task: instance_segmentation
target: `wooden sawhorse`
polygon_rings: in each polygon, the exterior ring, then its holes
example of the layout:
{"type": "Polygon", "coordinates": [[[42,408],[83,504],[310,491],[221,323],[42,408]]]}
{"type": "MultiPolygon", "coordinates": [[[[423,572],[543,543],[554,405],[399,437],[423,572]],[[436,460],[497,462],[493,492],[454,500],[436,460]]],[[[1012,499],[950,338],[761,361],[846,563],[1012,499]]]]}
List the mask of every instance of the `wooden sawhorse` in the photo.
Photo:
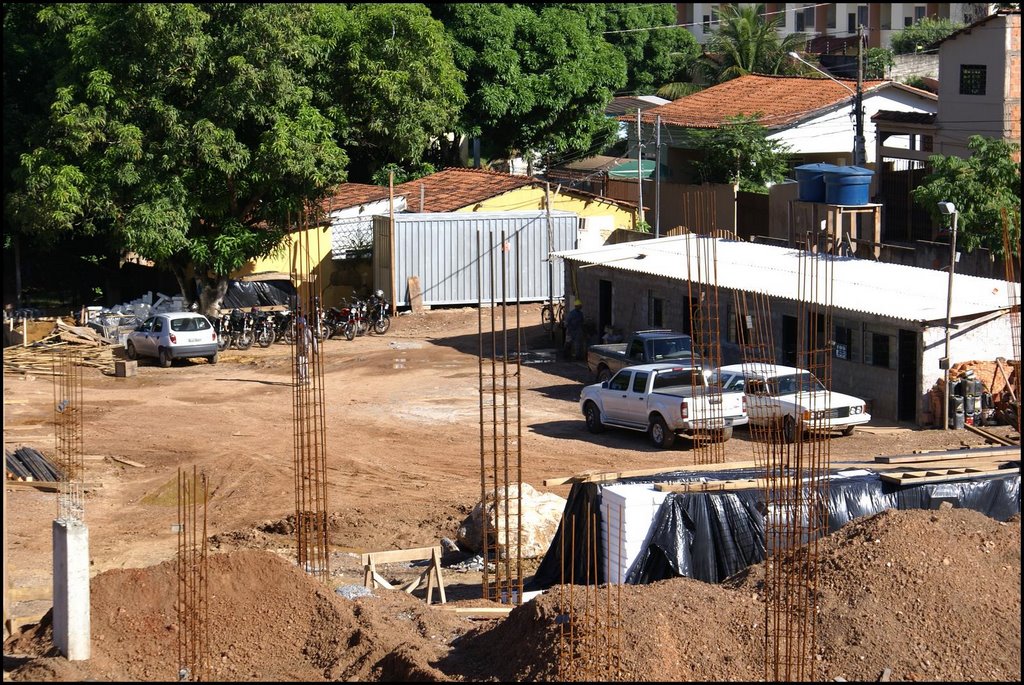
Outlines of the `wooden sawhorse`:
{"type": "Polygon", "coordinates": [[[447,603],[441,573],[441,546],[428,547],[365,553],[361,557],[364,568],[364,585],[371,589],[380,586],[389,589],[398,589],[410,594],[425,580],[427,581],[426,604],[430,604],[435,586],[439,592],[441,604],[447,603]],[[403,586],[395,587],[377,572],[376,564],[412,561],[429,560],[430,564],[419,576],[403,586]]]}

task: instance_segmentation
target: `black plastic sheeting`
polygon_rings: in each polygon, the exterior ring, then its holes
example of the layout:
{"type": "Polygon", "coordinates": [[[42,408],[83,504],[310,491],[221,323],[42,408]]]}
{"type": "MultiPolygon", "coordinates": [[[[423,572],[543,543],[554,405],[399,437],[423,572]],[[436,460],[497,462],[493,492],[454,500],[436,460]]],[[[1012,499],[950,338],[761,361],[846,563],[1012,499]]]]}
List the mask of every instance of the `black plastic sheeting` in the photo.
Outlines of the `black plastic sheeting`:
{"type": "MultiPolygon", "coordinates": [[[[627,574],[626,583],[639,584],[675,577],[689,577],[715,584],[765,559],[764,501],[762,489],[717,493],[669,493],[654,518],[646,547],[627,574]]],[[[1002,475],[978,479],[904,485],[885,483],[875,473],[847,477],[833,474],[829,489],[828,532],[832,533],[856,518],[872,515],[888,509],[938,509],[943,502],[974,510],[1002,522],[1020,512],[1020,471],[1015,468],[1002,475]]],[[[564,551],[575,563],[565,565],[565,583],[587,584],[585,560],[587,556],[586,514],[597,515],[591,519],[590,530],[600,531],[600,495],[603,485],[594,483],[575,483],[571,489],[558,531],[527,589],[543,589],[562,582],[562,537],[570,520],[574,530],[569,533],[576,549],[564,551]]],[[[649,478],[625,479],[607,484],[685,481],[707,477],[707,473],[683,472],[661,475],[656,482],[649,478]]],[[[753,470],[715,472],[715,478],[725,480],[758,477],[753,470]]],[[[599,564],[597,583],[605,583],[603,562],[599,564]]],[[[603,545],[598,538],[598,559],[604,560],[603,545]]],[[[805,511],[802,524],[807,525],[805,511]]]]}
{"type": "Polygon", "coordinates": [[[237,308],[243,310],[249,309],[255,306],[263,306],[284,305],[290,307],[294,305],[295,289],[289,280],[245,281],[239,281],[231,280],[221,305],[221,309],[232,309],[237,308]]]}

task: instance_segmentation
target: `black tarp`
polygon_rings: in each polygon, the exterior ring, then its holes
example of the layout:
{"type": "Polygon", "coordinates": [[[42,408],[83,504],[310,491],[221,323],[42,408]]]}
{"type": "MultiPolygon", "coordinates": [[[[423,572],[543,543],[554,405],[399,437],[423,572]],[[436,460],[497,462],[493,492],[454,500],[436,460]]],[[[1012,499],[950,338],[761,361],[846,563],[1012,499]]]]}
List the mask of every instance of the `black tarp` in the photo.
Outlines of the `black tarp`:
{"type": "Polygon", "coordinates": [[[243,310],[250,309],[255,306],[266,306],[283,305],[292,307],[295,296],[295,291],[291,281],[285,280],[242,281],[231,280],[221,305],[221,309],[232,309],[237,308],[243,310]]]}
{"type": "MultiPolygon", "coordinates": [[[[648,542],[626,577],[626,582],[635,584],[682,576],[715,583],[765,559],[764,498],[760,488],[733,492],[669,493],[654,518],[648,542]]],[[[833,475],[828,492],[828,533],[834,532],[854,519],[892,509],[936,509],[945,501],[956,507],[972,509],[1002,522],[1020,511],[1020,471],[1012,468],[1005,476],[992,476],[978,479],[904,485],[885,483],[875,473],[851,476],[833,475]]],[[[569,533],[575,544],[574,569],[567,564],[565,582],[584,583],[584,561],[587,547],[585,513],[596,513],[596,523],[591,519],[591,530],[600,530],[600,507],[602,484],[576,483],[570,492],[559,529],[530,584],[530,589],[543,589],[561,582],[562,535],[571,516],[574,530],[569,533]]],[[[662,474],[657,479],[623,479],[616,483],[642,483],[696,480],[709,474],[684,473],[662,474]]],[[[715,472],[716,479],[726,480],[758,477],[754,470],[715,472]]],[[[599,581],[604,582],[602,562],[599,581]]]]}

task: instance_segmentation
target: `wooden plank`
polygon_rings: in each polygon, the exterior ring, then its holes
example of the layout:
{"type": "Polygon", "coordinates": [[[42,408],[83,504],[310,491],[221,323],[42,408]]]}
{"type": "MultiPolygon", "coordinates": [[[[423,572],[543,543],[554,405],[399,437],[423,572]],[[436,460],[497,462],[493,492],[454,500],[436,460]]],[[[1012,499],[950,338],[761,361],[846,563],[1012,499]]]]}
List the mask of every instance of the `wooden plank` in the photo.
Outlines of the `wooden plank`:
{"type": "Polygon", "coordinates": [[[436,609],[451,612],[469,618],[497,619],[507,617],[515,607],[456,607],[448,605],[431,605],[436,609]]]}
{"type": "MultiPolygon", "coordinates": [[[[7,480],[4,485],[9,488],[20,489],[34,489],[43,491],[54,492],[59,490],[61,483],[56,481],[15,481],[7,480]]],[[[96,489],[102,487],[102,483],[91,482],[81,484],[81,487],[86,490],[91,489],[96,489]]]]}
{"type": "Polygon", "coordinates": [[[140,468],[145,468],[145,465],[125,458],[112,455],[108,455],[110,459],[116,462],[125,464],[133,467],[140,468]]]}
{"type": "Polygon", "coordinates": [[[997,369],[1003,378],[1012,400],[1016,403],[1018,400],[1014,388],[1009,379],[1009,374],[1006,369],[1006,359],[1002,357],[996,357],[996,365],[997,369]]]}
{"type": "Polygon", "coordinates": [[[408,549],[384,551],[367,553],[362,554],[362,562],[364,565],[372,563],[376,564],[408,561],[425,560],[430,560],[435,549],[440,557],[440,546],[433,547],[413,548],[408,549]]]}
{"type": "Polygon", "coordinates": [[[969,477],[979,477],[999,475],[1005,475],[1013,473],[1013,469],[976,470],[972,469],[965,469],[963,473],[939,474],[920,476],[914,475],[915,472],[891,473],[880,474],[880,478],[884,481],[901,485],[912,485],[924,483],[957,480],[969,477]]]}
{"type": "Polygon", "coordinates": [[[601,482],[618,480],[624,478],[649,476],[680,471],[696,471],[694,472],[753,468],[758,465],[754,460],[748,460],[713,464],[693,465],[695,464],[664,466],[637,470],[582,474],[544,479],[542,482],[545,486],[560,485],[578,482],[601,482]]]}
{"type": "Polygon", "coordinates": [[[28,399],[14,399],[4,398],[3,403],[6,404],[28,404],[28,399]]]}
{"type": "MultiPolygon", "coordinates": [[[[763,489],[769,485],[768,479],[760,478],[756,479],[743,479],[702,482],[674,483],[663,483],[655,485],[655,489],[662,492],[704,492],[733,491],[749,489],[763,489]]],[[[796,480],[788,478],[772,480],[772,485],[784,487],[792,487],[796,480]]]]}
{"type": "Polygon", "coordinates": [[[937,451],[912,455],[878,456],[874,458],[874,462],[891,464],[900,463],[914,463],[934,461],[946,461],[979,458],[995,458],[1019,456],[1019,449],[1005,449],[985,448],[985,452],[980,453],[976,450],[969,450],[937,451]]]}
{"type": "Polygon", "coordinates": [[[407,284],[409,295],[411,311],[414,313],[421,313],[424,309],[422,294],[422,289],[418,275],[413,275],[408,277],[407,284]]]}
{"type": "Polygon", "coordinates": [[[1012,446],[1019,447],[1019,445],[1009,440],[984,429],[971,425],[965,424],[964,428],[991,441],[1007,446],[1012,446]]]}
{"type": "Polygon", "coordinates": [[[13,587],[8,590],[8,595],[11,601],[21,601],[52,600],[52,586],[39,586],[37,587],[13,587]]]}

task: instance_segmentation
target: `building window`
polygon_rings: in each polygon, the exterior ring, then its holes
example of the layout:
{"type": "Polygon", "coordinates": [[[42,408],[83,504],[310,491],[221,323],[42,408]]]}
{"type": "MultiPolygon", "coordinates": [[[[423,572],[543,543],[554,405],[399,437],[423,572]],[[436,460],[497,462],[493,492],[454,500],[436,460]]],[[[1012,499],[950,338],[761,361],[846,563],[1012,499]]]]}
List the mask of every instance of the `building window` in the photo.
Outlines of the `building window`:
{"type": "Polygon", "coordinates": [[[794,14],[795,18],[796,32],[802,32],[808,29],[814,28],[815,24],[815,6],[812,6],[796,9],[794,14]]]}
{"type": "Polygon", "coordinates": [[[703,15],[702,27],[704,32],[709,32],[711,27],[711,19],[710,15],[703,15]]]}
{"type": "Polygon", "coordinates": [[[864,363],[877,367],[892,368],[893,355],[890,352],[893,345],[894,336],[889,336],[884,334],[865,331],[864,356],[864,363]]]}
{"type": "Polygon", "coordinates": [[[986,89],[986,75],[987,69],[986,65],[972,65],[962,64],[960,70],[960,94],[965,95],[985,95],[986,89]]]}
{"type": "Polygon", "coordinates": [[[835,333],[833,351],[835,358],[841,359],[849,361],[854,361],[854,337],[852,328],[848,327],[844,323],[840,322],[835,325],[835,333]]]}
{"type": "Polygon", "coordinates": [[[857,20],[858,24],[867,27],[869,23],[869,11],[867,5],[859,5],[857,8],[857,20]]]}
{"type": "Polygon", "coordinates": [[[914,7],[914,21],[918,22],[925,18],[927,9],[926,6],[918,5],[914,7]]]}
{"type": "Polygon", "coordinates": [[[857,15],[854,13],[848,13],[848,17],[847,32],[851,34],[856,33],[857,29],[856,19],[857,15]]]}
{"type": "Polygon", "coordinates": [[[914,21],[913,17],[908,16],[904,16],[904,28],[909,27],[913,25],[914,21]]]}
{"type": "Polygon", "coordinates": [[[738,316],[733,306],[729,304],[728,311],[727,342],[735,344],[744,345],[748,343],[751,337],[749,330],[752,326],[752,318],[750,315],[738,316]]]}
{"type": "Polygon", "coordinates": [[[933,136],[929,135],[921,135],[921,150],[924,151],[929,152],[933,151],[933,147],[934,143],[933,136]]]}
{"type": "Polygon", "coordinates": [[[837,20],[836,5],[833,3],[829,3],[827,7],[826,14],[826,28],[831,29],[835,29],[837,20]]]}
{"type": "Polygon", "coordinates": [[[655,297],[653,290],[648,290],[648,325],[654,328],[659,328],[663,326],[663,299],[655,297]]]}

